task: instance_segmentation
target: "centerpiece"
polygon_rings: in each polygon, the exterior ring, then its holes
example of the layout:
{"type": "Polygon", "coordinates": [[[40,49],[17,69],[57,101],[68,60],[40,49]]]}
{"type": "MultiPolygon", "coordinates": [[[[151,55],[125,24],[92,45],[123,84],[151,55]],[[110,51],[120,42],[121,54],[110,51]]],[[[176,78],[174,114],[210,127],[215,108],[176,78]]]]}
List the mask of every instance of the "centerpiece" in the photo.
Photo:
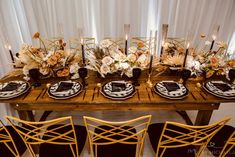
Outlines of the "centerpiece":
{"type": "Polygon", "coordinates": [[[132,46],[128,48],[128,50],[127,54],[125,54],[123,49],[118,45],[113,44],[113,41],[109,39],[105,39],[101,41],[99,46],[90,53],[89,52],[88,63],[88,68],[98,72],[102,77],[106,77],[109,74],[119,73],[121,76],[125,74],[127,76],[132,78],[132,74],[133,68],[139,68],[143,70],[147,68],[150,62],[150,53],[147,49],[143,48],[143,44],[139,42],[138,46],[132,46]]]}
{"type": "Polygon", "coordinates": [[[24,79],[29,80],[29,70],[34,69],[38,69],[42,77],[66,77],[70,76],[75,79],[79,77],[78,72],[79,67],[80,69],[81,59],[81,53],[78,53],[77,50],[65,50],[65,48],[66,44],[64,43],[62,39],[61,39],[53,45],[53,49],[47,50],[47,49],[43,41],[40,36],[40,33],[36,32],[33,37],[34,39],[38,39],[43,47],[35,47],[31,45],[27,44],[23,44],[20,49],[18,59],[23,65],[23,74],[25,75],[24,79]]]}

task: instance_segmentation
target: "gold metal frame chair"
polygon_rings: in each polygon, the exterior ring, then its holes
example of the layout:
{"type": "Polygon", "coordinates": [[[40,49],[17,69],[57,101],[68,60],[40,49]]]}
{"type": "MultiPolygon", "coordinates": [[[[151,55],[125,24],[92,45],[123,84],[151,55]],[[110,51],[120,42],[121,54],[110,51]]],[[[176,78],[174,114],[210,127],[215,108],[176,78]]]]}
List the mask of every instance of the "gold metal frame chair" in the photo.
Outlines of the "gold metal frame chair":
{"type": "MultiPolygon", "coordinates": [[[[119,122],[114,122],[106,121],[90,117],[84,116],[84,120],[86,128],[87,128],[88,136],[90,147],[92,153],[92,157],[97,157],[99,153],[98,152],[98,147],[103,146],[108,146],[116,144],[130,145],[134,145],[135,147],[135,153],[134,151],[135,157],[139,157],[142,155],[143,151],[143,147],[147,129],[149,124],[151,120],[151,115],[146,115],[148,116],[144,116],[131,120],[119,122]]],[[[114,150],[114,147],[113,147],[109,149],[106,147],[107,150],[112,151],[114,150]]],[[[117,154],[113,154],[110,156],[117,156],[117,154]]],[[[118,149],[118,151],[123,151],[120,149],[118,149]]],[[[130,151],[132,150],[127,150],[130,151]]]]}
{"type": "MultiPolygon", "coordinates": [[[[78,142],[76,137],[75,128],[73,124],[73,121],[71,116],[67,117],[57,118],[57,119],[40,122],[34,122],[21,120],[17,118],[8,116],[6,116],[7,121],[10,123],[22,138],[24,141],[29,151],[33,157],[37,157],[34,151],[33,152],[33,145],[38,145],[46,143],[48,144],[63,145],[67,145],[69,146],[73,156],[75,157],[79,157],[78,142]],[[21,125],[17,125],[19,127],[16,127],[17,122],[18,123],[22,124],[21,125]],[[61,132],[62,129],[66,129],[62,131],[61,132]]],[[[48,149],[45,151],[49,151],[49,148],[45,148],[48,149]]]]}
{"type": "MultiPolygon", "coordinates": [[[[79,38],[72,38],[70,39],[69,40],[69,45],[70,49],[75,49],[80,51],[81,49],[81,39],[79,38]]],[[[91,49],[95,48],[95,38],[91,38],[85,37],[87,38],[83,38],[84,46],[85,46],[85,50],[89,50],[88,51],[91,49]]]]}
{"type": "MultiPolygon", "coordinates": [[[[235,146],[235,131],[234,131],[229,138],[226,143],[221,152],[219,156],[221,157],[225,157],[228,153],[229,155],[229,153],[235,146]]],[[[231,152],[233,153],[235,152],[231,152]]],[[[232,154],[234,155],[235,155],[235,154],[232,154]]]]}
{"type": "Polygon", "coordinates": [[[186,46],[186,40],[183,38],[172,38],[168,37],[166,40],[166,43],[170,43],[175,45],[177,47],[184,49],[186,49],[187,44],[186,46]]]}
{"type": "MultiPolygon", "coordinates": [[[[1,128],[0,126],[0,143],[3,143],[8,149],[12,154],[12,155],[16,157],[20,157],[20,154],[12,137],[10,133],[3,123],[2,122],[0,119],[1,128]]],[[[1,157],[4,154],[0,154],[1,157]]],[[[7,155],[6,153],[5,155],[7,155]]],[[[8,155],[9,157],[9,154],[8,155]]]]}
{"type": "MultiPolygon", "coordinates": [[[[145,50],[149,49],[149,44],[150,38],[148,37],[133,37],[131,40],[131,46],[133,46],[140,47],[140,48],[145,50]]],[[[151,44],[151,49],[154,48],[154,42],[155,38],[151,38],[151,42],[150,46],[151,44]]]]}
{"type": "MultiPolygon", "coordinates": [[[[231,119],[228,118],[223,120],[222,120],[210,125],[204,126],[194,126],[173,122],[166,122],[163,127],[159,140],[154,142],[158,142],[156,150],[156,157],[162,157],[168,148],[169,149],[174,148],[178,148],[192,145],[195,146],[196,150],[194,150],[195,156],[198,157],[200,156],[202,152],[206,147],[211,138],[231,119]],[[184,131],[180,130],[183,129],[184,131]],[[171,135],[174,134],[174,136],[171,135]]],[[[155,124],[150,124],[149,129],[152,127],[151,125],[157,125],[155,124]]]]}
{"type": "Polygon", "coordinates": [[[125,39],[123,38],[118,38],[106,37],[103,39],[109,39],[112,43],[110,46],[110,48],[115,47],[113,48],[118,47],[124,49],[125,47],[125,39]]]}
{"type": "Polygon", "coordinates": [[[41,48],[46,48],[47,51],[58,49],[60,49],[59,45],[58,41],[59,43],[59,40],[63,40],[63,38],[61,37],[55,37],[53,38],[42,38],[42,40],[44,43],[44,44],[43,46],[41,42],[40,41],[40,46],[41,48]],[[45,47],[44,46],[45,44],[45,47]]]}

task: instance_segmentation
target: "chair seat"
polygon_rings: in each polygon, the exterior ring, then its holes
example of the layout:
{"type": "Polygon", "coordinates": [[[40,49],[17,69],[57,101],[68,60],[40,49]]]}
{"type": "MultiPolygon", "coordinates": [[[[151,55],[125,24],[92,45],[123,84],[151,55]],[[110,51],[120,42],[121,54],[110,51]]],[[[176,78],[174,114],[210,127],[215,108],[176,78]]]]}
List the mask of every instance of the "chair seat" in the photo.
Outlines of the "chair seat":
{"type": "MultiPolygon", "coordinates": [[[[39,151],[40,157],[53,157],[51,156],[60,157],[74,157],[71,150],[69,145],[64,145],[54,144],[44,143],[40,145],[39,151]]],[[[78,144],[78,148],[79,154],[81,153],[86,141],[87,135],[86,129],[84,126],[74,125],[77,140],[78,144]]],[[[60,129],[56,130],[56,132],[61,133],[63,133],[69,130],[71,130],[71,126],[67,126],[69,127],[64,127],[60,129]]],[[[48,130],[52,130],[50,129],[56,128],[63,125],[55,125],[48,127],[47,131],[48,130]]],[[[71,137],[74,137],[74,135],[72,133],[67,136],[71,137]]],[[[49,138],[44,136],[45,137],[41,138],[45,140],[49,138]]],[[[55,142],[64,142],[61,140],[59,140],[55,142]]],[[[75,152],[75,145],[73,145],[74,150],[75,152]]]]}
{"type": "MultiPolygon", "coordinates": [[[[187,146],[174,148],[167,148],[163,155],[163,157],[195,157],[195,150],[196,150],[194,146],[192,145],[187,146]]],[[[164,123],[157,123],[149,125],[148,130],[149,138],[153,149],[155,153],[156,153],[158,145],[159,139],[160,141],[161,134],[163,130],[164,126],[164,123]]],[[[188,133],[188,130],[186,129],[180,128],[175,126],[171,126],[171,129],[174,130],[179,130],[184,133],[188,133]]],[[[178,136],[179,135],[171,132],[170,131],[167,135],[174,137],[178,136]]],[[[172,143],[172,145],[177,144],[175,145],[179,144],[176,142],[174,143],[172,143]]],[[[160,148],[160,154],[161,152],[162,148],[161,150],[160,148]]]]}
{"type": "MultiPolygon", "coordinates": [[[[6,128],[11,135],[11,137],[12,137],[18,151],[21,156],[26,150],[26,146],[22,139],[19,135],[14,129],[12,126],[6,126],[6,128]]],[[[11,152],[6,146],[4,143],[0,142],[0,156],[3,157],[15,157],[11,152]]],[[[12,143],[9,142],[9,145],[14,152],[15,152],[15,149],[12,143]]],[[[1,130],[1,134],[7,135],[8,136],[6,132],[3,130],[1,130]]],[[[0,140],[1,142],[1,138],[0,140]]]]}
{"type": "MultiPolygon", "coordinates": [[[[97,157],[135,157],[136,149],[136,144],[130,144],[116,143],[114,144],[102,145],[98,145],[97,148],[97,157]]],[[[104,132],[103,130],[99,129],[100,128],[104,129],[105,131],[113,129],[113,127],[103,126],[98,126],[100,127],[95,129],[95,133],[100,134],[104,132]]],[[[121,128],[125,130],[130,129],[129,131],[133,133],[136,133],[136,129],[132,128],[129,126],[125,126],[121,128]]],[[[113,139],[122,139],[123,137],[124,136],[117,135],[113,135],[109,137],[113,139]]],[[[100,139],[95,142],[97,143],[101,142],[99,143],[109,142],[109,141],[104,139],[100,139]]],[[[137,140],[133,138],[129,139],[124,142],[136,142],[137,140]]],[[[112,132],[121,132],[121,130],[117,129],[116,130],[112,132]]],[[[131,133],[125,132],[125,135],[131,135],[131,133]]],[[[106,133],[102,135],[108,136],[110,133],[106,133]]],[[[94,152],[95,151],[95,147],[93,147],[94,152]]]]}
{"type": "MultiPolygon", "coordinates": [[[[231,126],[225,125],[210,141],[211,142],[209,142],[207,147],[210,152],[216,157],[218,157],[220,153],[225,145],[226,142],[230,136],[235,130],[235,128],[231,126]]],[[[235,148],[234,148],[225,156],[228,157],[235,157],[235,148]]]]}

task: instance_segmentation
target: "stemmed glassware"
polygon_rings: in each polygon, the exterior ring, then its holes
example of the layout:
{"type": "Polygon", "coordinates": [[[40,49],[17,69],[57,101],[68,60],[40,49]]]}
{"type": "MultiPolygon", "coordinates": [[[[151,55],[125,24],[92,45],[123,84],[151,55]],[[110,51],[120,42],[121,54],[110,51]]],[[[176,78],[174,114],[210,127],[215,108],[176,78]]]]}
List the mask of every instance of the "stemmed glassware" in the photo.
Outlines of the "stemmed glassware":
{"type": "Polygon", "coordinates": [[[88,73],[87,68],[82,67],[82,69],[81,67],[78,71],[80,78],[81,76],[83,88],[85,88],[87,85],[85,78],[86,78],[88,73]]]}
{"type": "Polygon", "coordinates": [[[140,84],[138,81],[139,78],[141,74],[141,69],[139,68],[133,68],[132,73],[133,77],[132,75],[133,83],[131,83],[135,86],[139,86],[140,84]]]}
{"type": "Polygon", "coordinates": [[[41,86],[41,83],[39,82],[40,78],[40,74],[39,69],[33,68],[35,69],[30,69],[29,71],[29,75],[32,82],[32,86],[37,87],[41,86]]]}
{"type": "Polygon", "coordinates": [[[191,75],[191,71],[188,69],[183,69],[181,77],[182,77],[183,83],[184,84],[185,84],[187,80],[191,75]]]}
{"type": "Polygon", "coordinates": [[[230,78],[230,82],[232,85],[235,79],[235,69],[230,69],[228,74],[229,80],[230,78]]]}

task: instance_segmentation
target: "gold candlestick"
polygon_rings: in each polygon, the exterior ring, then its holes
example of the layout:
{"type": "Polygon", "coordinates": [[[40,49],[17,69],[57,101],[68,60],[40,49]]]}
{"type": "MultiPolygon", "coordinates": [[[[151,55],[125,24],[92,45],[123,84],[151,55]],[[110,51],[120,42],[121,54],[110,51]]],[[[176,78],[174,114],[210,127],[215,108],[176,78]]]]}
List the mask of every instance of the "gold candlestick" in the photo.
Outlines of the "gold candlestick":
{"type": "Polygon", "coordinates": [[[148,74],[148,79],[146,83],[147,83],[148,87],[151,88],[153,87],[153,84],[151,80],[151,73],[148,74]]]}

